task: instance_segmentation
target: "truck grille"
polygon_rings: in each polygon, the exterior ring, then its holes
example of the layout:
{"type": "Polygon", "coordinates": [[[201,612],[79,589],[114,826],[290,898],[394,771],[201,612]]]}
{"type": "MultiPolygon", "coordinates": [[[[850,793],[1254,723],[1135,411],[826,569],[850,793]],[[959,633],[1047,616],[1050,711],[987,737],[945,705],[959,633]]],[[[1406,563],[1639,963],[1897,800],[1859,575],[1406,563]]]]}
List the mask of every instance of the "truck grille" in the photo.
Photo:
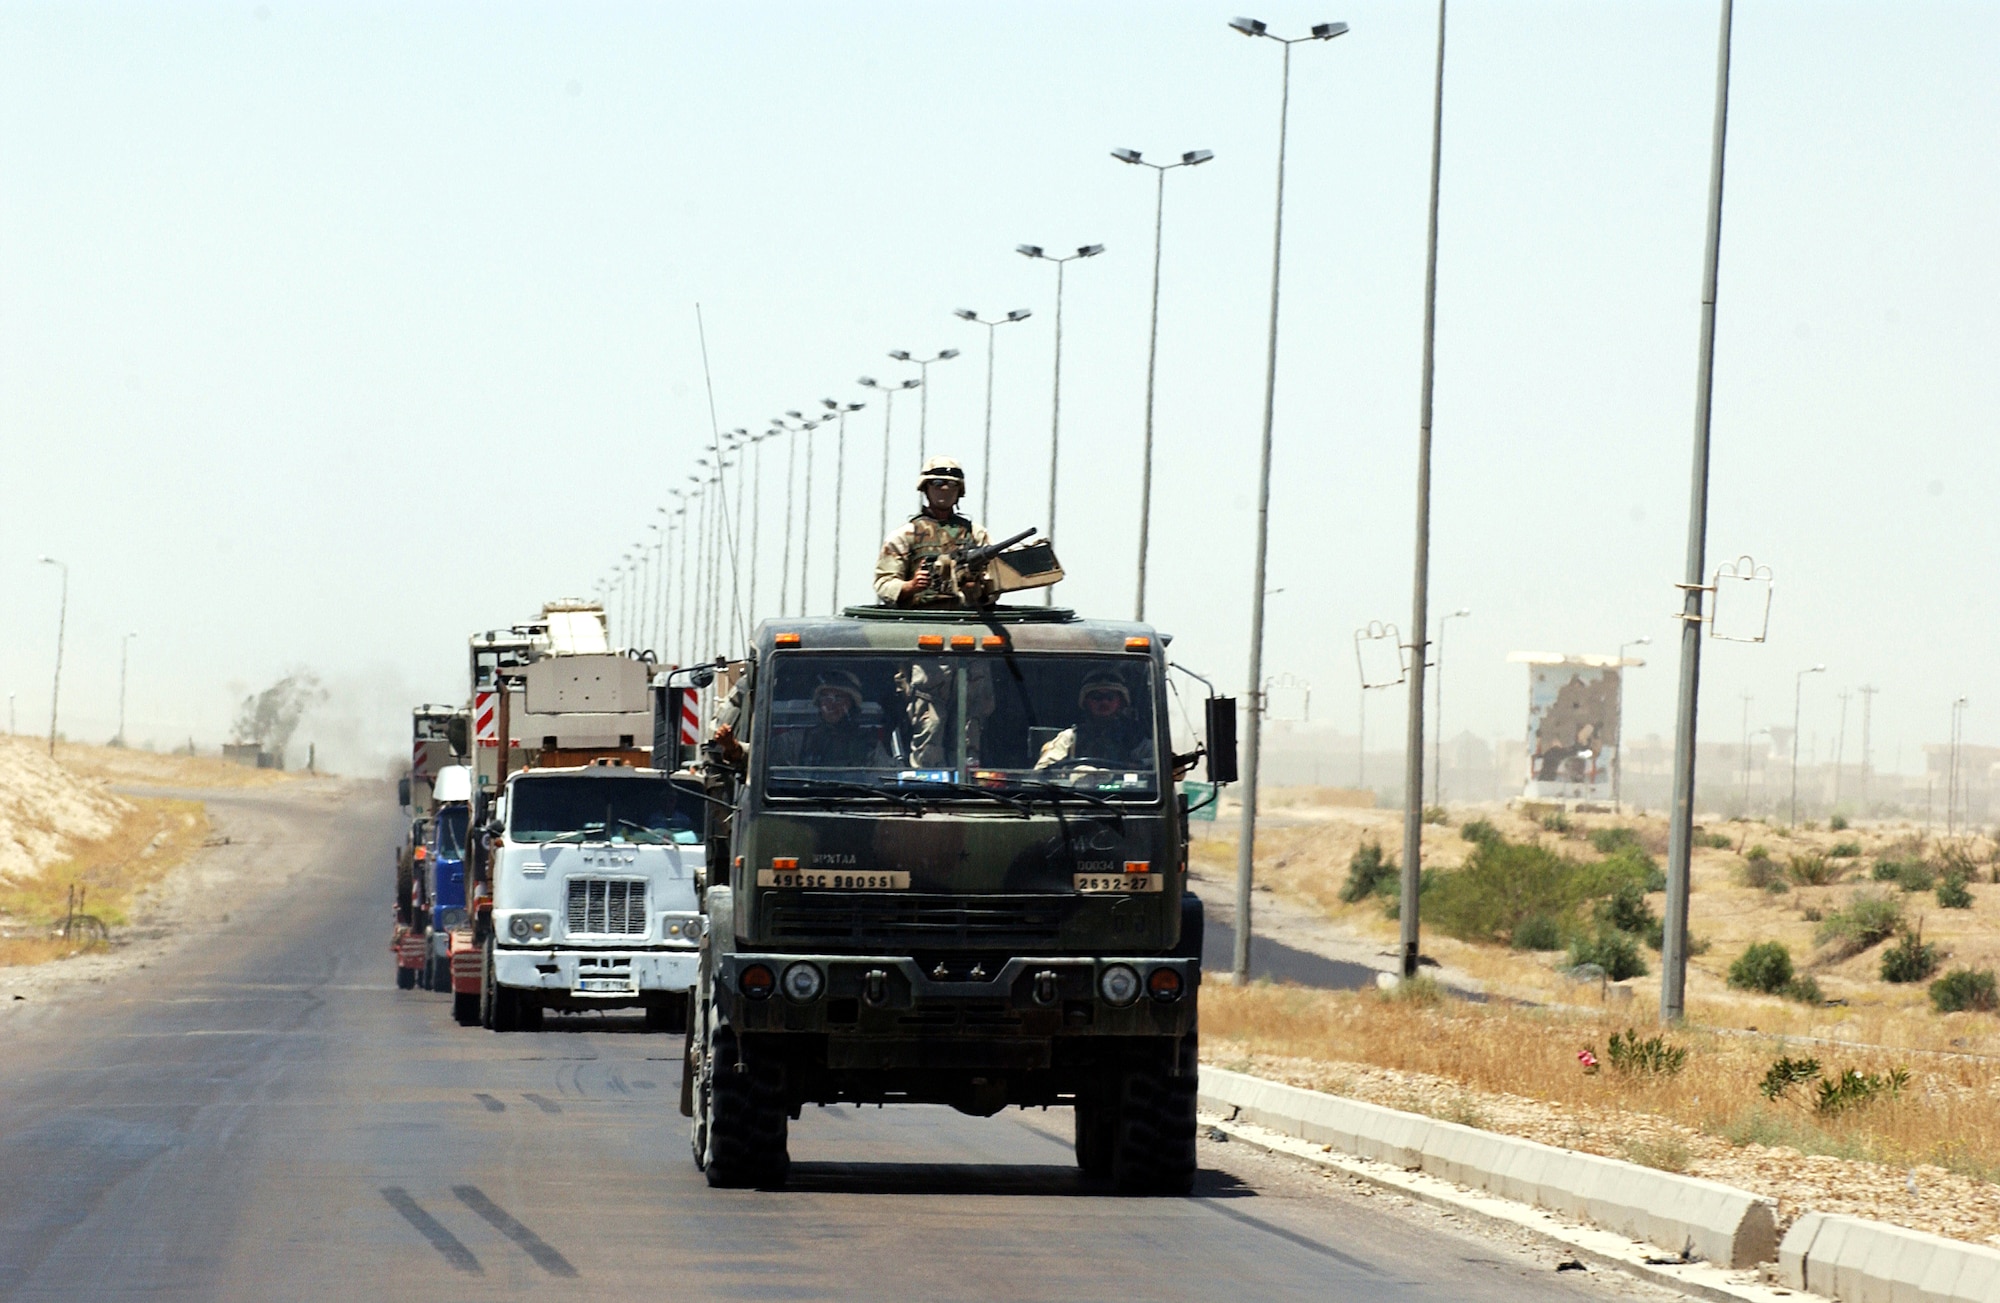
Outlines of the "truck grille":
{"type": "Polygon", "coordinates": [[[777,943],[810,941],[852,945],[889,945],[900,951],[923,948],[958,949],[977,947],[1014,951],[1052,948],[1059,943],[1067,902],[1046,897],[967,897],[894,895],[864,896],[828,893],[802,892],[784,899],[764,898],[766,936],[777,943]]]}
{"type": "Polygon", "coordinates": [[[643,935],[647,930],[646,885],[645,880],[588,878],[570,878],[568,882],[566,931],[573,935],[643,935]]]}

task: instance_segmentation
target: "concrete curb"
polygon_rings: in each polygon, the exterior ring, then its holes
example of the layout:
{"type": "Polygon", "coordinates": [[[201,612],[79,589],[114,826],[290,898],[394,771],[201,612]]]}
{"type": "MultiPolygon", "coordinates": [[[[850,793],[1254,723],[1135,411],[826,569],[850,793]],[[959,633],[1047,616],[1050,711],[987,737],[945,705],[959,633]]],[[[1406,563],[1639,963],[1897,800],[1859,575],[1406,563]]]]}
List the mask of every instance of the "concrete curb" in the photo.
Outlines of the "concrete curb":
{"type": "Polygon", "coordinates": [[[1787,1286],[1854,1303],[2000,1303],[2000,1251],[1852,1216],[1808,1212],[1791,1225],[1779,1248],[1779,1276],[1787,1286]]]}
{"type": "Polygon", "coordinates": [[[1575,1152],[1206,1066],[1200,1069],[1199,1104],[1208,1111],[1410,1171],[1422,1171],[1447,1181],[1562,1214],[1656,1246],[1683,1259],[1699,1258],[1729,1268],[1748,1267],[1775,1257],[1778,1250],[1775,1200],[1722,1184],[1575,1152]]]}

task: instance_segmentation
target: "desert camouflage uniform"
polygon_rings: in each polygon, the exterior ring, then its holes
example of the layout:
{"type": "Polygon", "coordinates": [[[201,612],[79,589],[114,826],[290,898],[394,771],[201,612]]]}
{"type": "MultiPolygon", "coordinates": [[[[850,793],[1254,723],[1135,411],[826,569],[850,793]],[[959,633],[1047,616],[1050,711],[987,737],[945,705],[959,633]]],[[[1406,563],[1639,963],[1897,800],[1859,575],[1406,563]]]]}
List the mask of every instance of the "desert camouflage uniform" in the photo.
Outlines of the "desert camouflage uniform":
{"type": "Polygon", "coordinates": [[[901,585],[915,575],[923,562],[968,546],[983,546],[991,542],[985,530],[957,513],[943,522],[922,512],[885,540],[877,562],[875,584],[879,600],[886,605],[933,606],[965,606],[964,596],[952,590],[926,590],[913,596],[906,604],[900,597],[901,585]]]}

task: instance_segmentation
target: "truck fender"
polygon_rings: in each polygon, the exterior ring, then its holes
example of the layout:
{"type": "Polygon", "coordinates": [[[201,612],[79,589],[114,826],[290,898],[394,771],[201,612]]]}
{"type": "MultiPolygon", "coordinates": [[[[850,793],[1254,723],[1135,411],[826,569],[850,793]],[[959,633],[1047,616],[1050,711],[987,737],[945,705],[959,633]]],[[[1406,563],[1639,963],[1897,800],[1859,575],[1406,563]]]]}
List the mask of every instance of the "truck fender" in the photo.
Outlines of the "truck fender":
{"type": "Polygon", "coordinates": [[[1181,922],[1179,939],[1171,952],[1173,957],[1199,960],[1202,956],[1205,925],[1205,915],[1202,900],[1191,892],[1183,893],[1181,904],[1181,922]]]}

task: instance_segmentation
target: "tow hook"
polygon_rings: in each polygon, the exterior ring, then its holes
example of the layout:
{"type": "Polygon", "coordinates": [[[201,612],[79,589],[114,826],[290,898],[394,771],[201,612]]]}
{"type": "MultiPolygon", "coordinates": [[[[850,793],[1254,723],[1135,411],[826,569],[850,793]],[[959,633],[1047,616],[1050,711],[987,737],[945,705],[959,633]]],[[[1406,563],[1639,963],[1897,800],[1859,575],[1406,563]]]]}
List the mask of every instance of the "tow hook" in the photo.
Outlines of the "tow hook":
{"type": "Polygon", "coordinates": [[[1051,970],[1044,970],[1034,975],[1032,997],[1037,1004],[1045,1006],[1054,1005],[1058,997],[1058,983],[1057,974],[1051,970]]]}
{"type": "Polygon", "coordinates": [[[864,1000],[872,1007],[879,1007],[885,1003],[887,996],[886,987],[887,973],[880,969],[871,969],[864,975],[864,1000]]]}

